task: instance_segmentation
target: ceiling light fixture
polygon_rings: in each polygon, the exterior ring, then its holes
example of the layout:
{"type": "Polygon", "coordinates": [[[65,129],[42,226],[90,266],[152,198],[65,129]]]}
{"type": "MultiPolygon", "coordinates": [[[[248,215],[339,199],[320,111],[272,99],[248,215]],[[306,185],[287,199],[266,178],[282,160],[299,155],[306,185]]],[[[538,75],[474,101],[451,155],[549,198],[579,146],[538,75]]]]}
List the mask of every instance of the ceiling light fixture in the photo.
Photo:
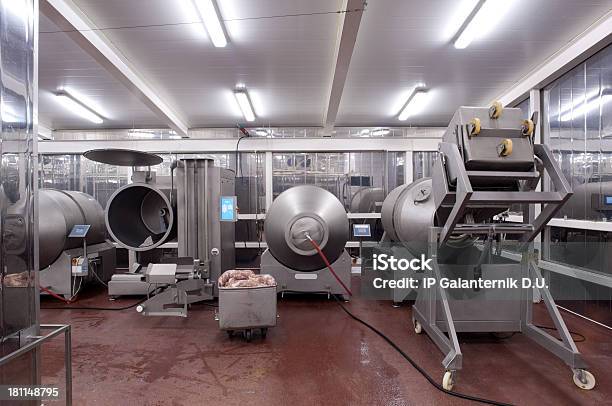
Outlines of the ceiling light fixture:
{"type": "Polygon", "coordinates": [[[270,129],[264,129],[260,128],[255,130],[256,135],[264,137],[268,137],[272,135],[272,130],[270,129]]]}
{"type": "Polygon", "coordinates": [[[242,87],[235,88],[234,95],[236,100],[239,106],[246,121],[251,122],[255,121],[256,116],[249,96],[246,88],[242,87]]]}
{"type": "Polygon", "coordinates": [[[103,120],[101,116],[92,109],[77,99],[69,93],[63,90],[55,94],[57,99],[65,108],[69,110],[73,113],[96,124],[102,124],[103,120]]]}
{"type": "Polygon", "coordinates": [[[401,121],[405,121],[410,117],[420,113],[423,109],[427,101],[428,95],[426,88],[416,87],[412,92],[404,106],[397,117],[401,121]]]}
{"type": "Polygon", "coordinates": [[[390,134],[390,130],[381,128],[382,129],[376,129],[371,132],[372,135],[375,136],[385,136],[389,134],[390,134]]]}
{"type": "Polygon", "coordinates": [[[496,26],[508,9],[511,4],[514,0],[479,0],[459,30],[454,40],[454,47],[458,49],[463,49],[469,46],[473,40],[484,35],[489,32],[492,28],[496,26]]]}
{"type": "Polygon", "coordinates": [[[194,0],[195,6],[209,36],[214,46],[218,48],[227,46],[228,41],[224,26],[223,26],[218,7],[215,0],[194,0]]]}

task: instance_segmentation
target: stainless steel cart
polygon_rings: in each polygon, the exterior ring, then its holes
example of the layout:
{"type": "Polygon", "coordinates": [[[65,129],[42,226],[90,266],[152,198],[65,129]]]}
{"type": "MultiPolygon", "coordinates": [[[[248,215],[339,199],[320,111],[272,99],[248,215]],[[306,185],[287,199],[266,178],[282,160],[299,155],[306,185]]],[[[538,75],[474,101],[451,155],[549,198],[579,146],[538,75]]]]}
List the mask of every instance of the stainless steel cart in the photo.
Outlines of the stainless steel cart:
{"type": "Polygon", "coordinates": [[[277,316],[277,300],[276,285],[271,286],[257,287],[228,288],[222,287],[219,288],[219,307],[216,318],[219,322],[219,326],[221,330],[227,331],[228,335],[231,337],[237,332],[241,331],[248,342],[252,339],[254,330],[259,329],[263,338],[265,338],[268,330],[268,328],[276,326],[277,316]]]}

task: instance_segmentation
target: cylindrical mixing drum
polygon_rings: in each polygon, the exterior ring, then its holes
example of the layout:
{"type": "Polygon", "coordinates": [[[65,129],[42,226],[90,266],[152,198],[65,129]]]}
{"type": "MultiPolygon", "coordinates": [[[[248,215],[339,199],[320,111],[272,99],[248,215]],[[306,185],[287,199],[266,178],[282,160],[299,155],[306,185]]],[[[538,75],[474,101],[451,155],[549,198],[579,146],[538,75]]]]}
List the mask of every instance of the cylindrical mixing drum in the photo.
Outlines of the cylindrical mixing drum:
{"type": "Polygon", "coordinates": [[[264,229],[269,251],[277,261],[289,268],[305,272],[314,271],[324,268],[325,264],[306,236],[307,234],[318,244],[330,263],[339,258],[343,251],[349,235],[349,222],[344,208],[340,201],[331,193],[319,187],[305,185],[291,188],[285,191],[274,200],[267,214],[264,229]]]}
{"type": "Polygon", "coordinates": [[[45,268],[53,263],[64,250],[82,246],[82,239],[67,238],[74,225],[81,224],[86,224],[90,225],[86,240],[89,245],[105,241],[104,214],[102,207],[94,198],[87,194],[74,191],[64,191],[52,189],[39,189],[39,263],[40,269],[45,268]]]}
{"type": "Polygon", "coordinates": [[[111,197],[108,202],[105,215],[106,225],[110,234],[116,242],[125,248],[136,251],[146,251],[156,248],[174,235],[174,211],[165,191],[145,183],[131,183],[117,190],[111,197]]]}
{"type": "Polygon", "coordinates": [[[433,224],[435,209],[434,201],[431,195],[432,189],[432,178],[424,178],[407,185],[403,185],[393,190],[384,201],[381,212],[381,219],[385,231],[392,241],[403,243],[413,254],[417,255],[426,252],[430,228],[433,224]]]}

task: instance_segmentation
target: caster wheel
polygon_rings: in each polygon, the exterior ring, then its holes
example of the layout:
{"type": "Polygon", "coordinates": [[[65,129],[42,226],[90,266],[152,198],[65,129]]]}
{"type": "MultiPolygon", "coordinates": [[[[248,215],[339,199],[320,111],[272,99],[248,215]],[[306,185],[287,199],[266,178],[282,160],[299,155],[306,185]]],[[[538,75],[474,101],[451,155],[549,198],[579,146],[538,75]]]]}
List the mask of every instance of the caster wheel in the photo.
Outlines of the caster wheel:
{"type": "Polygon", "coordinates": [[[413,321],[414,329],[415,333],[417,334],[421,334],[422,332],[422,326],[419,321],[415,320],[413,321]]]}
{"type": "Polygon", "coordinates": [[[251,342],[252,338],[252,331],[250,330],[246,330],[244,334],[245,336],[245,338],[247,342],[251,342]]]}
{"type": "Polygon", "coordinates": [[[481,130],[481,122],[479,118],[474,118],[470,121],[469,132],[471,136],[475,136],[479,134],[481,130]]]}
{"type": "Polygon", "coordinates": [[[574,370],[573,379],[575,385],[582,389],[586,390],[590,390],[594,388],[596,383],[596,380],[593,374],[586,370],[582,369],[574,370]]]}
{"type": "Polygon", "coordinates": [[[521,127],[521,131],[524,136],[529,136],[533,135],[534,130],[535,126],[534,122],[530,119],[528,119],[523,121],[523,123],[521,127]]]}
{"type": "Polygon", "coordinates": [[[265,339],[267,335],[268,329],[266,328],[262,328],[261,331],[262,338],[264,338],[265,339]]]}
{"type": "Polygon", "coordinates": [[[497,119],[501,116],[503,111],[503,107],[501,103],[498,101],[496,101],[490,106],[489,111],[489,117],[492,119],[497,119]]]}
{"type": "Polygon", "coordinates": [[[228,336],[230,339],[234,337],[234,331],[232,330],[228,330],[227,332],[228,336]]]}
{"type": "Polygon", "coordinates": [[[445,390],[450,391],[451,391],[455,383],[455,375],[454,371],[446,371],[443,377],[442,385],[445,390]]]}
{"type": "Polygon", "coordinates": [[[401,303],[399,302],[393,302],[392,307],[395,308],[399,308],[401,307],[401,303]]]}

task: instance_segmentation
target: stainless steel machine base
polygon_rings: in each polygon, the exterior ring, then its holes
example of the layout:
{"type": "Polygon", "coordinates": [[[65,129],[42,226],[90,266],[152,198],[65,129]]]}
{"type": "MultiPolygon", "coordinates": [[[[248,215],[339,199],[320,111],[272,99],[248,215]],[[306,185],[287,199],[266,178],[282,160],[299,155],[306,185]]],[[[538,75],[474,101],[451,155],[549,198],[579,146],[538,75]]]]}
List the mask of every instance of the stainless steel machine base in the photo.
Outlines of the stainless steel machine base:
{"type": "MultiPolygon", "coordinates": [[[[442,364],[446,372],[443,381],[446,389],[452,388],[455,373],[462,368],[462,354],[457,335],[458,332],[520,332],[565,362],[574,372],[575,376],[587,376],[586,366],[557,308],[548,288],[540,288],[541,295],[560,340],[532,323],[533,289],[517,290],[503,300],[499,300],[499,292],[483,290],[476,293],[469,291],[473,297],[469,300],[451,297],[449,291],[437,284],[433,287],[419,289],[418,296],[413,308],[413,323],[416,334],[420,334],[424,331],[445,355],[442,364]]],[[[533,280],[542,278],[539,268],[529,257],[529,252],[525,252],[521,263],[503,264],[483,264],[482,269],[484,280],[489,275],[494,275],[491,279],[502,279],[511,276],[533,280]]],[[[434,277],[437,281],[450,275],[457,275],[451,266],[438,263],[437,242],[442,229],[434,227],[431,231],[431,247],[430,257],[434,259],[431,274],[426,276],[434,277]]]]}
{"type": "MultiPolygon", "coordinates": [[[[82,257],[83,255],[83,248],[74,248],[63,251],[60,255],[58,259],[46,268],[40,271],[40,285],[68,298],[73,296],[75,287],[73,282],[74,276],[72,272],[72,259],[82,257]]],[[[98,243],[87,246],[87,257],[91,263],[97,263],[94,265],[90,264],[88,274],[82,276],[88,281],[97,279],[92,272],[96,272],[99,278],[106,282],[111,278],[115,271],[116,265],[116,248],[109,242],[98,243]]]]}
{"type": "Polygon", "coordinates": [[[122,274],[115,274],[108,283],[108,294],[110,298],[115,298],[121,296],[143,296],[153,292],[156,288],[154,285],[145,281],[145,276],[140,273],[126,273],[122,274]]]}
{"type": "MultiPolygon", "coordinates": [[[[271,274],[275,279],[277,283],[277,292],[289,291],[306,293],[311,292],[326,292],[330,294],[342,295],[345,300],[350,299],[348,294],[327,268],[315,271],[305,272],[296,271],[285,266],[278,262],[267,249],[262,255],[261,262],[261,274],[271,274]]],[[[334,270],[342,282],[350,288],[351,266],[351,257],[345,249],[340,257],[335,261],[331,265],[334,270]]]]}

